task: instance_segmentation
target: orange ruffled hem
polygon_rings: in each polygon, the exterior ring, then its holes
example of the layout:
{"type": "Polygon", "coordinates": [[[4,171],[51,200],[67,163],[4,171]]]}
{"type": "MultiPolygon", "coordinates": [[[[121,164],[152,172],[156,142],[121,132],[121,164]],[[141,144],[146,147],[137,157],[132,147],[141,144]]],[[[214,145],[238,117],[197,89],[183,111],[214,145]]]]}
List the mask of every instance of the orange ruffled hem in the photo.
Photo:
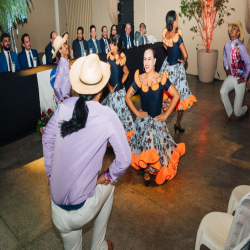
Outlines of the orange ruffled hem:
{"type": "Polygon", "coordinates": [[[161,167],[160,158],[155,148],[152,149],[141,153],[136,156],[135,156],[132,151],[132,161],[131,165],[137,170],[141,168],[146,168],[148,164],[152,165],[150,166],[160,171],[156,172],[150,172],[150,174],[152,174],[157,175],[155,179],[155,182],[159,185],[163,184],[165,180],[169,180],[173,179],[177,172],[177,167],[179,162],[179,158],[183,155],[184,155],[186,150],[185,145],[185,143],[179,143],[177,149],[176,147],[171,156],[169,165],[162,168],[161,167]]]}
{"type": "MultiPolygon", "coordinates": [[[[197,102],[196,96],[192,95],[190,96],[184,100],[180,100],[178,101],[176,106],[174,110],[175,111],[183,110],[187,110],[189,106],[192,107],[194,102],[197,102]]],[[[172,99],[172,96],[166,91],[164,91],[163,97],[163,101],[168,99],[168,98],[172,99]]],[[[167,110],[170,105],[171,102],[168,102],[167,106],[163,108],[165,112],[167,110]]]]}
{"type": "Polygon", "coordinates": [[[132,136],[134,132],[134,130],[133,130],[129,132],[127,132],[126,136],[127,138],[128,143],[129,141],[132,136]]]}

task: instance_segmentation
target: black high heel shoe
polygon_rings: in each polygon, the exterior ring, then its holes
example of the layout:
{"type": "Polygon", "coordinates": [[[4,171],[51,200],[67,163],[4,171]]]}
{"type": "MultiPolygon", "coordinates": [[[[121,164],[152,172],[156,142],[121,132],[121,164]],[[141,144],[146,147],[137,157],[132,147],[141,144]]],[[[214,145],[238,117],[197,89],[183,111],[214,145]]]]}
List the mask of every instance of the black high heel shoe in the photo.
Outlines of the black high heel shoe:
{"type": "MultiPolygon", "coordinates": [[[[144,185],[147,187],[151,186],[150,177],[147,181],[144,177],[144,185]]],[[[146,173],[150,173],[148,172],[143,172],[146,173]]]]}
{"type": "Polygon", "coordinates": [[[176,134],[177,129],[179,132],[180,133],[186,132],[185,131],[185,129],[178,127],[175,123],[174,128],[176,134]]]}

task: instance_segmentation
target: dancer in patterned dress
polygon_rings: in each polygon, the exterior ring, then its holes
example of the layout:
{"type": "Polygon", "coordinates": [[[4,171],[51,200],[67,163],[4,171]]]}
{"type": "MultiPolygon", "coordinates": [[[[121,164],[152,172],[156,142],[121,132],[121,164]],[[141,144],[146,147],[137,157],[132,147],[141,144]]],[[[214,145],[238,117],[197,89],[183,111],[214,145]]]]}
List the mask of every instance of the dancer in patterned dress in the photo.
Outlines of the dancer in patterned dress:
{"type": "MultiPolygon", "coordinates": [[[[178,29],[178,19],[177,15],[175,11],[169,11],[166,16],[166,27],[163,31],[163,44],[168,53],[168,55],[164,61],[160,71],[161,74],[166,70],[169,74],[169,79],[171,83],[175,86],[180,95],[180,99],[175,108],[175,111],[178,111],[177,121],[174,127],[175,131],[183,132],[186,130],[181,127],[181,120],[183,115],[183,111],[190,108],[198,100],[192,94],[187,81],[186,76],[184,65],[186,63],[188,56],[182,37],[182,33],[180,29],[178,29]],[[183,56],[183,60],[181,60],[181,53],[183,56]]],[[[165,90],[163,100],[163,106],[165,111],[169,107],[172,97],[170,93],[165,90]]]]}
{"type": "Polygon", "coordinates": [[[154,69],[155,61],[156,63],[155,52],[153,49],[147,49],[144,54],[144,63],[145,73],[139,76],[139,70],[136,71],[135,75],[135,79],[128,91],[126,95],[126,102],[133,113],[137,116],[135,124],[135,130],[129,141],[132,153],[132,161],[131,165],[137,170],[144,168],[144,183],[146,186],[150,186],[150,174],[156,175],[155,182],[160,185],[164,183],[166,180],[170,180],[176,176],[179,159],[185,152],[185,143],[176,144],[170,135],[165,121],[171,113],[179,100],[179,94],[168,78],[168,74],[166,71],[162,74],[157,73],[154,69]],[[168,91],[172,97],[172,101],[168,109],[164,114],[162,111],[162,104],[163,92],[164,90],[168,91]],[[132,96],[140,89],[141,104],[142,110],[138,111],[131,100],[132,96]]]}
{"type": "Polygon", "coordinates": [[[103,100],[102,104],[108,106],[114,110],[118,116],[123,126],[128,139],[132,135],[134,128],[134,124],[132,116],[126,104],[125,99],[126,93],[125,88],[123,85],[127,78],[129,73],[129,71],[126,65],[126,56],[121,52],[122,48],[122,41],[118,35],[111,36],[110,51],[107,56],[107,61],[110,66],[111,70],[111,74],[110,79],[107,85],[110,92],[107,97],[103,100]]]}

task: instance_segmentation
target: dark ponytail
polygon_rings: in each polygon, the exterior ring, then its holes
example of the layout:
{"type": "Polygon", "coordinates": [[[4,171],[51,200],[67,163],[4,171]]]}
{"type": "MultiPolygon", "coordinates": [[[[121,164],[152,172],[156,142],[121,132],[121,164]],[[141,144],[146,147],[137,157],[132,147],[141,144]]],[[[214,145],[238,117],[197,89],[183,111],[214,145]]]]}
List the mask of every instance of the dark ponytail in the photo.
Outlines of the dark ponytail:
{"type": "Polygon", "coordinates": [[[176,19],[176,12],[173,10],[172,10],[168,12],[166,16],[166,27],[169,32],[171,32],[173,29],[173,24],[176,19]]]}
{"type": "Polygon", "coordinates": [[[66,137],[66,136],[78,131],[83,128],[84,128],[87,120],[89,111],[87,105],[86,106],[86,101],[92,100],[96,95],[97,94],[93,95],[80,95],[79,99],[76,101],[73,112],[72,118],[68,121],[63,121],[61,124],[61,135],[63,138],[66,137]]]}

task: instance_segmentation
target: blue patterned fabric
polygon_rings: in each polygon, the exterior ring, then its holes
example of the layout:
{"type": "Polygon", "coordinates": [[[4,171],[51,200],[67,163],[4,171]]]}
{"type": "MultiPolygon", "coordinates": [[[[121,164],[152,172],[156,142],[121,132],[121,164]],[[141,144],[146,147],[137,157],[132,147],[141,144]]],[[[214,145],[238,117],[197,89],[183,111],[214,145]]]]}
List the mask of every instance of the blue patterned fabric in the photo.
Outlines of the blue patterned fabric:
{"type": "Polygon", "coordinates": [[[115,111],[121,122],[124,128],[126,135],[129,131],[130,133],[134,128],[135,127],[132,116],[125,102],[125,98],[126,94],[125,88],[123,87],[124,88],[111,94],[109,93],[107,97],[103,100],[102,104],[111,108],[115,111]]]}

